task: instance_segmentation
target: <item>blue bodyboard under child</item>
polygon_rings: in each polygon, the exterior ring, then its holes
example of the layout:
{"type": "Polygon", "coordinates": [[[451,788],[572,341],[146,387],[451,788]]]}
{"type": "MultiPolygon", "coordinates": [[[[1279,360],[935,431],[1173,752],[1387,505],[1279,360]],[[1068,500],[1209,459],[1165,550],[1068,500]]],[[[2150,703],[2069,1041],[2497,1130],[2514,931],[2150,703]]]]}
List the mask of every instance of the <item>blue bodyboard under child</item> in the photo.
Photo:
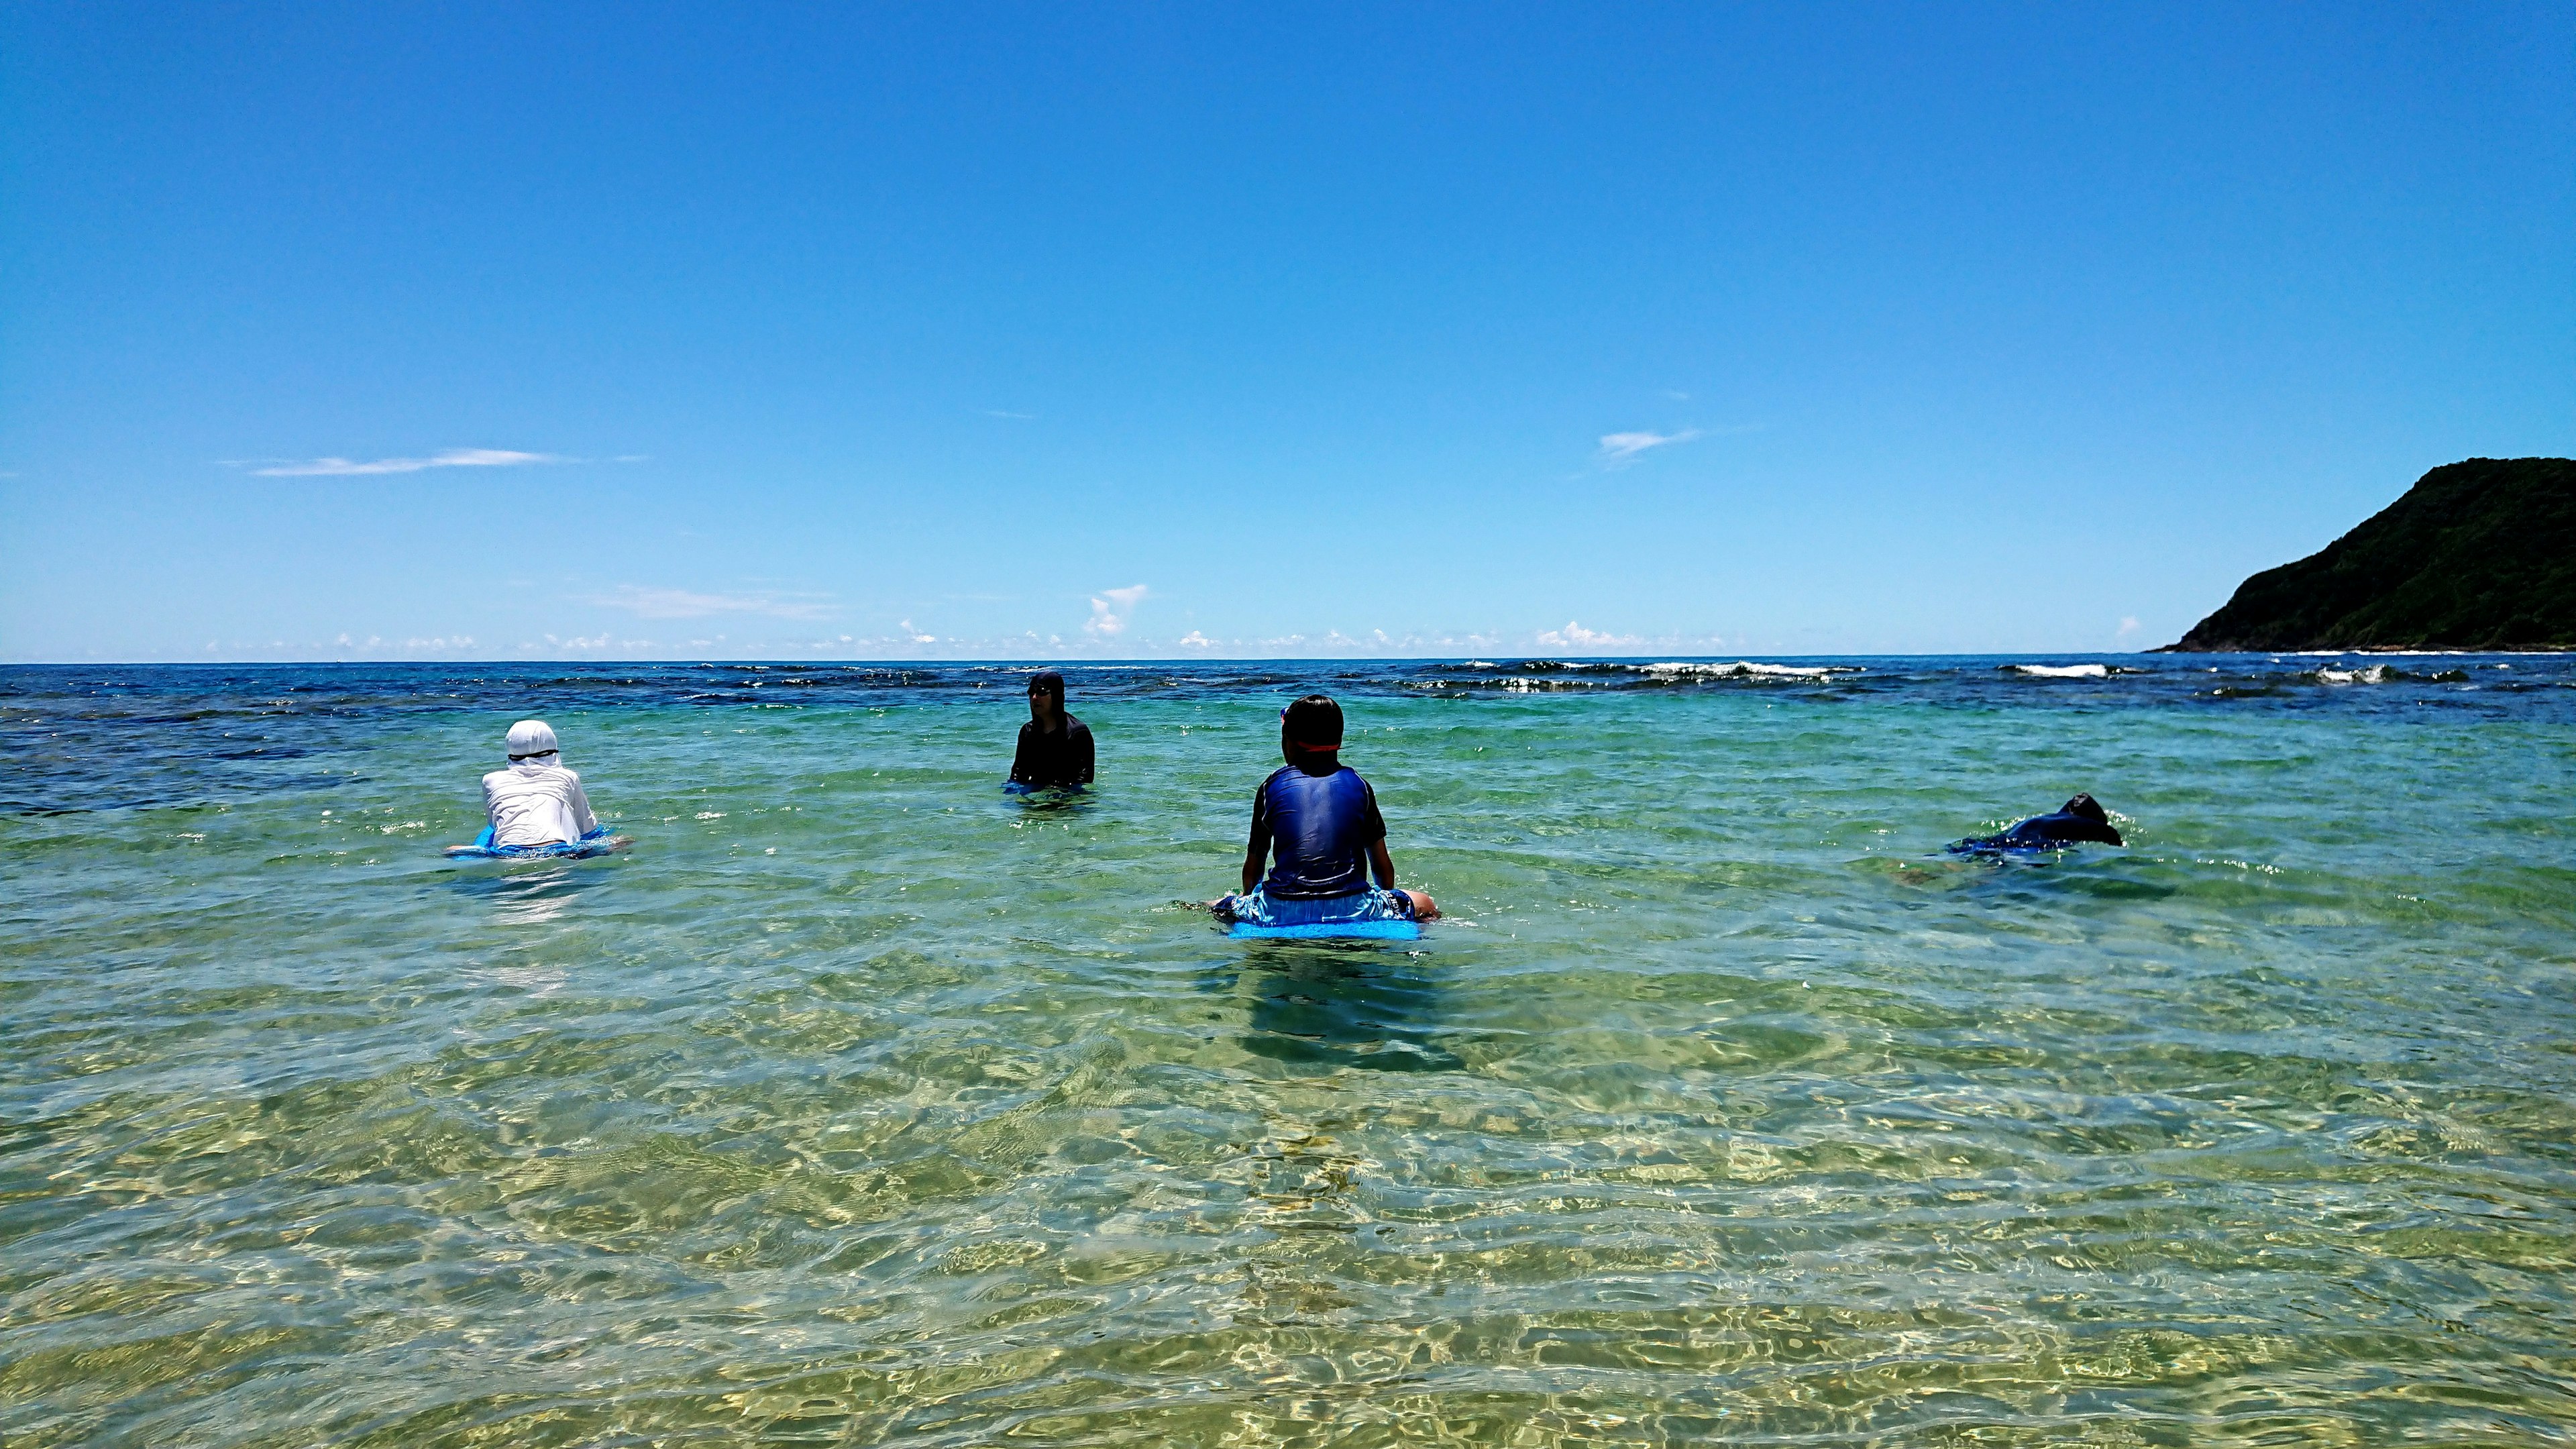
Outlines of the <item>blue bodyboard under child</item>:
{"type": "Polygon", "coordinates": [[[1336,923],[1330,922],[1291,925],[1263,926],[1238,922],[1230,926],[1227,935],[1233,939],[1347,939],[1418,940],[1422,934],[1419,924],[1408,920],[1373,920],[1336,923]]]}
{"type": "Polygon", "coordinates": [[[574,842],[553,842],[539,845],[502,847],[493,845],[494,831],[488,824],[472,845],[448,846],[443,852],[448,858],[471,860],[534,860],[564,858],[588,858],[606,854],[614,848],[608,828],[601,825],[574,842]]]}

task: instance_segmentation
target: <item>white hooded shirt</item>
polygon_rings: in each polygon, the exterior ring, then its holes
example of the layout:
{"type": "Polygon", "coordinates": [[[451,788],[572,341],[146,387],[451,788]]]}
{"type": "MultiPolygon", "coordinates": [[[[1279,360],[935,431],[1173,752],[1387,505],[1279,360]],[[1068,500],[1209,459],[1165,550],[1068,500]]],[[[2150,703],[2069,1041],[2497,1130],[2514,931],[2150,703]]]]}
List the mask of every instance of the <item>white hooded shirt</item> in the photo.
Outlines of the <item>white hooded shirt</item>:
{"type": "Polygon", "coordinates": [[[511,767],[484,775],[482,785],[495,847],[572,843],[599,826],[577,774],[561,765],[554,732],[541,721],[523,721],[512,727],[509,737],[511,767]]]}

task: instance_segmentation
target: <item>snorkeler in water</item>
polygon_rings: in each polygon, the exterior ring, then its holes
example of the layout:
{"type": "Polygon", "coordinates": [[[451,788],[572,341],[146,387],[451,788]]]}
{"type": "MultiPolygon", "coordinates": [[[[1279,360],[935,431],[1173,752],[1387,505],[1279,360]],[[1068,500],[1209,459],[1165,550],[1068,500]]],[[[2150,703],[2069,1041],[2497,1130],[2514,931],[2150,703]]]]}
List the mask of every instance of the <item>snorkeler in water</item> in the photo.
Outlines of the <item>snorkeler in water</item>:
{"type": "Polygon", "coordinates": [[[557,735],[545,721],[530,719],[512,724],[507,735],[508,768],[485,774],[482,783],[490,829],[486,847],[503,848],[572,844],[604,832],[594,814],[578,775],[562,764],[557,735]]]}
{"type": "Polygon", "coordinates": [[[1966,838],[1947,847],[1953,853],[1979,853],[2009,850],[2044,850],[2077,843],[2098,843],[2124,847],[2126,841],[2110,823],[2108,813],[2089,793],[2078,793],[2055,812],[2026,819],[1995,836],[1966,838]]]}
{"type": "Polygon", "coordinates": [[[1371,785],[1338,758],[1344,731],[1343,712],[1332,698],[1318,694],[1303,697],[1282,712],[1281,747],[1286,764],[1268,777],[1256,793],[1239,893],[1209,903],[1219,919],[1256,926],[1337,925],[1380,920],[1431,920],[1439,913],[1429,893],[1400,889],[1386,841],[1386,828],[1371,785]]]}
{"type": "Polygon", "coordinates": [[[1020,727],[1011,774],[1005,788],[1017,791],[1088,786],[1095,777],[1094,739],[1086,724],[1065,712],[1065,683],[1062,674],[1051,670],[1038,673],[1031,677],[1027,689],[1031,719],[1020,727]]]}

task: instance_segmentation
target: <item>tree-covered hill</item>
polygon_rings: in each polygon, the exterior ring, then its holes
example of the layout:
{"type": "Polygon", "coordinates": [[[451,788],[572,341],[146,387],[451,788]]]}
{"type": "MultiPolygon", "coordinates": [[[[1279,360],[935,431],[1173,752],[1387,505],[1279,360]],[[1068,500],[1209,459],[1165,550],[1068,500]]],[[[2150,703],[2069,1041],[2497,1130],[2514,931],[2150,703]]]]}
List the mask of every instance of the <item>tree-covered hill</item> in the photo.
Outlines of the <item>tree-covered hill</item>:
{"type": "Polygon", "coordinates": [[[2251,576],[2227,603],[2168,649],[2187,652],[2381,648],[2576,649],[2576,459],[2469,459],[2430,470],[2403,497],[2312,556],[2251,576]]]}

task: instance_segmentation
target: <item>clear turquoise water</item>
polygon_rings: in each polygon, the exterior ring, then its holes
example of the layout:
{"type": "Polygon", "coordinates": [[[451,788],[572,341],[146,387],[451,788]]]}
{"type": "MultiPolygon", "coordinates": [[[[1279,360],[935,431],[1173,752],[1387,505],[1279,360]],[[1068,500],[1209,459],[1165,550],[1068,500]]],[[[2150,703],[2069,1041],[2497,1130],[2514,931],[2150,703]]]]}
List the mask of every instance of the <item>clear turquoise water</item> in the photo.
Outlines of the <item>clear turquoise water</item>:
{"type": "Polygon", "coordinates": [[[1078,804],[1020,803],[996,792],[1020,709],[1010,671],[565,667],[1,670],[0,1442],[23,1444],[862,1444],[2515,1443],[2576,1439],[2576,670],[2553,660],[2405,660],[2373,682],[2354,660],[2115,660],[2145,673],[2039,679],[1986,660],[1864,660],[1832,677],[1712,677],[1509,664],[1075,669],[1074,706],[1099,732],[1105,784],[1078,804]],[[1343,696],[1402,871],[1452,913],[1416,948],[1227,942],[1183,903],[1227,890],[1284,697],[1319,686],[1343,696]],[[632,853],[591,863],[457,868],[436,853],[477,828],[475,780],[522,714],[548,717],[632,853]],[[2133,846],[1999,866],[1941,855],[1942,843],[2049,807],[2085,788],[2119,812],[2133,846]]]}

